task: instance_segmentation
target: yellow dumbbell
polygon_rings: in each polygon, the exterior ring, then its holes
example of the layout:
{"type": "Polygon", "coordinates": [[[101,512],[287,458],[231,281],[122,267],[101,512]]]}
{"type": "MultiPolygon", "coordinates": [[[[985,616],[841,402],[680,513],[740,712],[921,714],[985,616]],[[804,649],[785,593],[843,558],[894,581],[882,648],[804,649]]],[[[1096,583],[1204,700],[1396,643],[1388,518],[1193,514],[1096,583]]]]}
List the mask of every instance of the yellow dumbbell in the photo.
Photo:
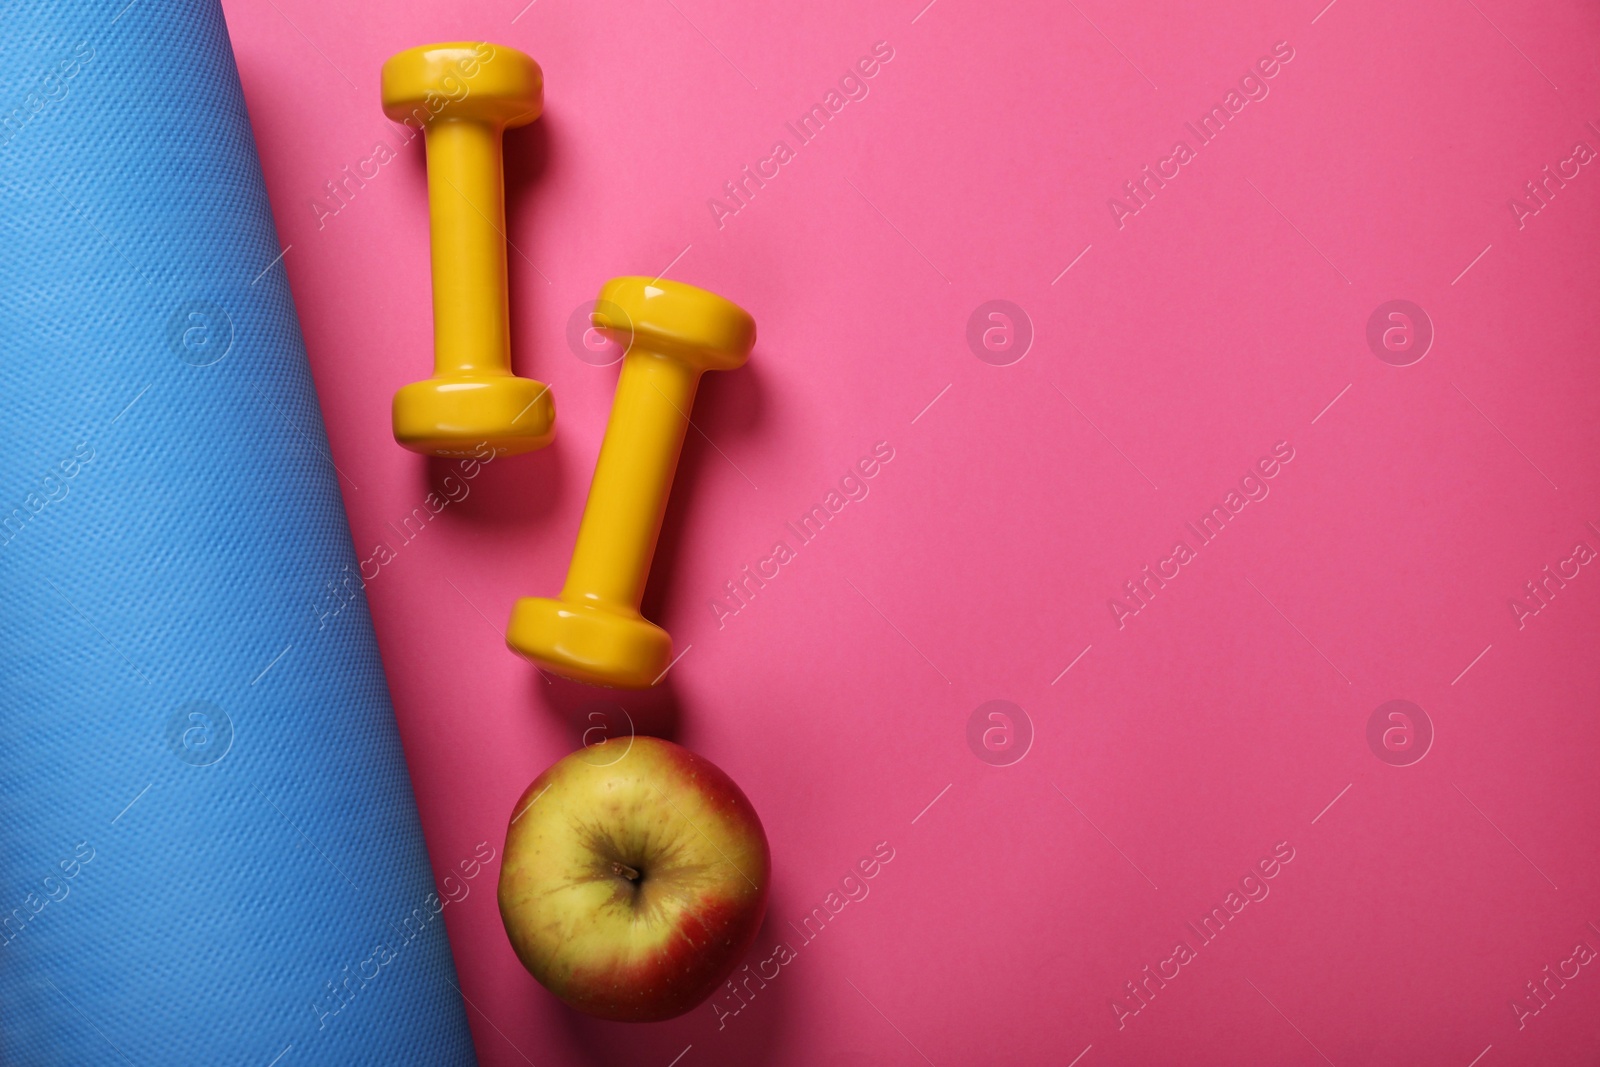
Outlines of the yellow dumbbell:
{"type": "Polygon", "coordinates": [[[412,451],[441,456],[473,454],[485,442],[502,456],[544,447],[553,437],[554,407],[546,384],[512,375],[510,361],[502,143],[502,130],[532,122],[543,110],[542,71],[529,56],[510,48],[477,42],[426,45],[393,55],[382,67],[382,103],[389,118],[422,126],[425,132],[429,194],[435,361],[434,377],[402,387],[393,398],[393,424],[396,441],[412,451]]]}
{"type": "Polygon", "coordinates": [[[747,312],[722,297],[686,284],[638,277],[613,278],[602,289],[593,317],[595,327],[627,349],[567,578],[559,599],[523,598],[516,603],[507,630],[507,645],[553,672],[589,684],[634,688],[654,685],[671,663],[671,639],[665,630],[641,617],[640,605],[700,376],[705,370],[731,370],[744,364],[756,337],[755,323],[747,312]]]}

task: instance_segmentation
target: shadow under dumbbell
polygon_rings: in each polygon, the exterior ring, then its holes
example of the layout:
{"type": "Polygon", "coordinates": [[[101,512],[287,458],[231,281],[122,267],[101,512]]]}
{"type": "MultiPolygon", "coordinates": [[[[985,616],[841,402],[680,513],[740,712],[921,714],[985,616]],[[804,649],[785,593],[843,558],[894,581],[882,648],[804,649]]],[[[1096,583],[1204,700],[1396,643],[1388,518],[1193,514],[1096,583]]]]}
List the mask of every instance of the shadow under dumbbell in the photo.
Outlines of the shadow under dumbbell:
{"type": "Polygon", "coordinates": [[[557,512],[568,480],[557,453],[559,439],[544,449],[516,456],[502,456],[487,462],[426,457],[427,490],[437,495],[428,510],[438,510],[441,518],[455,517],[469,520],[476,526],[501,526],[521,531],[533,528],[557,512]]]}
{"type": "MultiPolygon", "coordinates": [[[[547,172],[553,137],[560,137],[560,123],[546,112],[536,123],[506,131],[503,143],[508,276],[511,322],[511,354],[513,373],[551,383],[551,375],[566,362],[566,352],[536,350],[531,339],[538,331],[520,325],[549,320],[571,309],[556,307],[552,301],[553,279],[539,269],[545,257],[540,254],[540,239],[549,229],[540,223],[544,201],[535,190],[547,172]]],[[[560,390],[554,390],[558,414],[556,444],[560,442],[559,412],[560,390]]]]}
{"type": "Polygon", "coordinates": [[[672,632],[675,618],[691,617],[697,611],[709,614],[704,604],[721,589],[683,589],[678,579],[680,554],[685,545],[686,532],[696,519],[696,498],[703,512],[705,500],[698,487],[709,477],[721,482],[741,507],[756,508],[761,501],[748,464],[740,461],[740,445],[754,434],[762,422],[766,394],[760,366],[761,354],[758,349],[742,369],[703,376],[680,458],[641,608],[642,614],[672,632]]]}
{"type": "Polygon", "coordinates": [[[560,122],[546,111],[536,122],[506,131],[503,141],[503,164],[505,172],[507,217],[508,224],[516,222],[515,207],[519,213],[529,202],[532,188],[545,174],[549,159],[552,127],[559,132],[560,122]]]}
{"type": "Polygon", "coordinates": [[[578,683],[541,669],[530,673],[530,683],[536,701],[570,729],[574,747],[625,742],[628,737],[635,735],[651,736],[682,743],[679,700],[670,676],[657,686],[643,690],[610,689],[578,683]]]}

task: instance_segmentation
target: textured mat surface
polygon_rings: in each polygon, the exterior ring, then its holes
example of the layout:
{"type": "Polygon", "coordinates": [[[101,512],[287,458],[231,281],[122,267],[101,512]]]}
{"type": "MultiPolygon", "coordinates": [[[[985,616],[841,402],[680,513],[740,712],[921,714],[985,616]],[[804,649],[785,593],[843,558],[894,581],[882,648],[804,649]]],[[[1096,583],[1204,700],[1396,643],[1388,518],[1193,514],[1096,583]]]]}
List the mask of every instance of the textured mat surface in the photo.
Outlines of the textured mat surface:
{"type": "Polygon", "coordinates": [[[0,883],[0,1061],[9,1064],[461,1064],[475,1062],[415,805],[365,603],[350,578],[356,563],[222,15],[214,0],[138,0],[128,5],[56,1],[10,5],[0,45],[0,353],[5,419],[0,424],[0,883]]]}

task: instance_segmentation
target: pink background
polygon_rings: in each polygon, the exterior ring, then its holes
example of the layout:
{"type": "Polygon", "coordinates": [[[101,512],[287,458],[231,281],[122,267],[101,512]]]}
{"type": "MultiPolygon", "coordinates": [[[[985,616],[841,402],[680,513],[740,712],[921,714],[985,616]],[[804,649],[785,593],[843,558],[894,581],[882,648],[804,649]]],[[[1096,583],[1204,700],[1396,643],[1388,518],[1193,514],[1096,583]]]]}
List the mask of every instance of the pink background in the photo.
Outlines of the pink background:
{"type": "Polygon", "coordinates": [[[1600,949],[1598,567],[1588,566],[1520,624],[1509,601],[1581,541],[1600,549],[1600,381],[1595,364],[1600,171],[1584,165],[1522,229],[1507,201],[1583,141],[1600,149],[1600,17],[1589,4],[1480,0],[1240,2],[1146,13],[1132,3],[833,2],[778,7],[703,0],[321,3],[314,0],[229,0],[226,9],[359,555],[385,542],[396,555],[367,586],[436,871],[442,881],[487,840],[498,852],[513,799],[540,769],[580,744],[593,710],[625,723],[607,692],[546,682],[502,645],[512,600],[559,590],[617,376],[568,348],[567,319],[612,274],[661,272],[721,292],[753,311],[761,337],[748,368],[704,382],[645,609],[687,650],[658,693],[621,702],[640,729],[674,736],[728,770],[762,813],[776,860],[770,916],[751,963],[788,939],[798,956],[721,1028],[710,1005],[672,1023],[629,1028],[569,1013],[520,969],[500,929],[491,863],[444,913],[484,1064],[1070,1064],[1581,1064],[1600,1049],[1600,965],[1565,964],[1579,941],[1600,949]],[[377,104],[380,61],[419,42],[481,38],[529,51],[547,74],[547,115],[506,143],[516,366],[554,387],[559,438],[546,452],[492,464],[412,542],[395,531],[446,473],[392,443],[389,397],[431,363],[426,201],[419,140],[319,226],[322,186],[398,137],[377,104]],[[895,457],[778,576],[721,625],[711,601],[881,440],[895,457]],[[1281,440],[1295,459],[1122,628],[1108,605],[1281,440]],[[1281,40],[1295,57],[1121,229],[1107,202],[1178,139],[1281,40]],[[1422,306],[1437,335],[1421,362],[1391,367],[1368,349],[1367,318],[1397,297],[1422,306]],[[1368,747],[1367,720],[1391,698],[1419,704],[1437,735],[1421,762],[1392,767],[1368,747]],[[993,698],[1023,707],[1036,736],[1024,760],[993,767],[968,748],[968,717],[993,698]],[[968,349],[967,318],[991,298],[1020,305],[1035,335],[1021,361],[994,367],[968,349]],[[894,55],[811,145],[785,130],[880,40],[894,55]],[[880,841],[895,858],[813,943],[791,930],[880,841]],[[1294,857],[1209,945],[1188,930],[1282,841],[1294,857]],[[797,155],[721,228],[707,201],[783,138],[797,155]],[[1139,1010],[1125,988],[1183,938],[1196,955],[1139,1010]],[[1580,968],[1521,1029],[1511,1004],[1545,968],[1580,968]]]}

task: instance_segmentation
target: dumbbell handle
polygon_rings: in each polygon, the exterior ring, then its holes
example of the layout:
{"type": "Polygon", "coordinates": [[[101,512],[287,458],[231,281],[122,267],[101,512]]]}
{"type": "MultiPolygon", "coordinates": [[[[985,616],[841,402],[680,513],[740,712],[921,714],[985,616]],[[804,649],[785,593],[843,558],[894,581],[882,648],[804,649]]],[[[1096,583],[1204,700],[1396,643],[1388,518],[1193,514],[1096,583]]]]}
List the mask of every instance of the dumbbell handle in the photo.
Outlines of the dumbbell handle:
{"type": "Polygon", "coordinates": [[[702,371],[679,360],[641,348],[638,340],[624,360],[605,436],[601,447],[563,593],[562,600],[637,610],[641,602],[702,371]]]}
{"type": "Polygon", "coordinates": [[[435,366],[435,374],[510,374],[508,297],[501,126],[497,123],[444,116],[429,123],[425,131],[429,196],[435,366]]]}

